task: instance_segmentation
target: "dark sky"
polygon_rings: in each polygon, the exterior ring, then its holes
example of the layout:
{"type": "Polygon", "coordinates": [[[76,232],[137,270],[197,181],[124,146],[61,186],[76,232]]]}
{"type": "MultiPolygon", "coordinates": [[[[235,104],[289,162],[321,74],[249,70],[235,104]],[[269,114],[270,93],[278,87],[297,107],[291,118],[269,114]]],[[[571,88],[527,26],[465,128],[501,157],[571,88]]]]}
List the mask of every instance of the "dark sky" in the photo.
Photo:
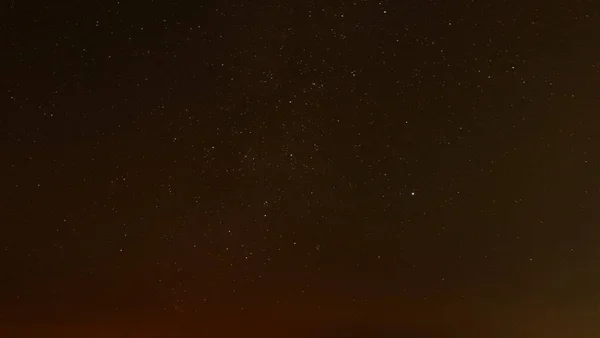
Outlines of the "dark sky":
{"type": "Polygon", "coordinates": [[[11,337],[349,337],[453,338],[460,337],[600,337],[600,39],[600,4],[594,1],[282,1],[47,1],[3,1],[0,18],[0,335],[11,337]]]}

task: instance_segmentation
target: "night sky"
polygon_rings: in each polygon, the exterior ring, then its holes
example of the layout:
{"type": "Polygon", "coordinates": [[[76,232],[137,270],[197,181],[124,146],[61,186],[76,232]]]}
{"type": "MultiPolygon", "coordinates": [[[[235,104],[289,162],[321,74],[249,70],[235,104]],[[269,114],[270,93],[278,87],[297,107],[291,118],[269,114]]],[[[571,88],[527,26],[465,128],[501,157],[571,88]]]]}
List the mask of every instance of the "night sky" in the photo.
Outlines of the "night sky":
{"type": "Polygon", "coordinates": [[[442,1],[168,1],[11,1],[3,1],[0,14],[0,337],[224,337],[352,338],[357,337],[454,338],[507,337],[600,337],[600,3],[593,1],[442,1]]]}

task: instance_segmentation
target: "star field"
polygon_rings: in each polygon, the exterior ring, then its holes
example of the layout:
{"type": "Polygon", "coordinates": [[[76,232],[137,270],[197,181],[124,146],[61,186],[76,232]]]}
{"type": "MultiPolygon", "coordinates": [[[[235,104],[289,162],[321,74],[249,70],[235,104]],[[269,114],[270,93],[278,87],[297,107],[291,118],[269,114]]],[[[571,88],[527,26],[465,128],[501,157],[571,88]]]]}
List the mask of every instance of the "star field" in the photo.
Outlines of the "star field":
{"type": "Polygon", "coordinates": [[[154,0],[142,2],[108,1],[51,3],[16,1],[5,3],[0,12],[1,41],[0,192],[0,335],[11,337],[147,336],[158,337],[365,337],[597,337],[600,332],[600,285],[599,174],[600,49],[595,36],[600,27],[599,6],[593,1],[387,1],[273,2],[227,1],[179,2],[154,0]]]}

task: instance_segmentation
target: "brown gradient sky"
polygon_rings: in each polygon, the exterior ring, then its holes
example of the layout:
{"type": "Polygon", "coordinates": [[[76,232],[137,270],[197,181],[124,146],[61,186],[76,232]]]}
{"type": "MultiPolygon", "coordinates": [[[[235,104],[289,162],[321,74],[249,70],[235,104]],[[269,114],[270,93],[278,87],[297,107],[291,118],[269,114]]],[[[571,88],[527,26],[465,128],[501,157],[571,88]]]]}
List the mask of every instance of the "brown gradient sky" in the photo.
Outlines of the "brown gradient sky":
{"type": "Polygon", "coordinates": [[[600,116],[600,49],[596,35],[600,29],[599,4],[592,1],[205,1],[157,1],[105,1],[67,2],[7,1],[1,8],[0,92],[0,335],[8,337],[253,337],[529,337],[600,337],[600,167],[600,116]]]}

